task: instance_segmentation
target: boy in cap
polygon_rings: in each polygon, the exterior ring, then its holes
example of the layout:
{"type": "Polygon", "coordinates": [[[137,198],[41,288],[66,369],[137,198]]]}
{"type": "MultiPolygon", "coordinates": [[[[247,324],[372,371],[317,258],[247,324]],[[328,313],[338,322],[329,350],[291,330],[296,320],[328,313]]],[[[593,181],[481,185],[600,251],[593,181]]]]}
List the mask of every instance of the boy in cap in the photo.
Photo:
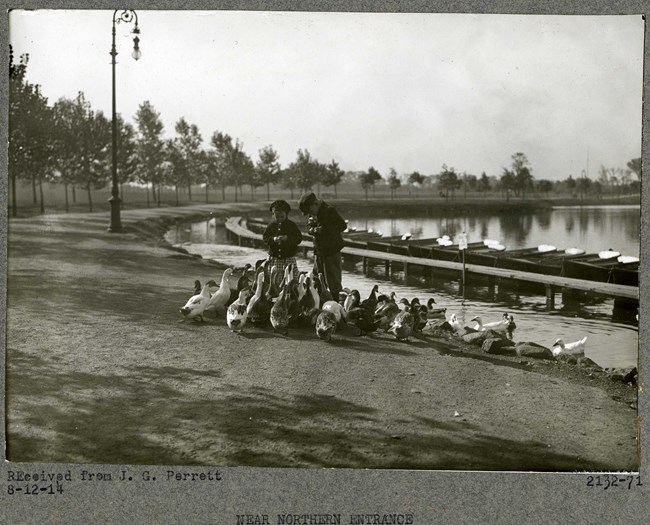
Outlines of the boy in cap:
{"type": "Polygon", "coordinates": [[[281,279],[284,274],[285,269],[289,264],[293,264],[293,276],[298,280],[299,274],[295,256],[298,246],[302,240],[302,234],[297,225],[292,221],[287,218],[291,209],[290,205],[284,200],[276,200],[271,204],[270,209],[274,219],[267,227],[263,234],[263,240],[268,245],[269,261],[268,269],[275,265],[278,269],[278,278],[281,279]]]}
{"type": "Polygon", "coordinates": [[[341,233],[347,228],[347,224],[334,207],[316,197],[313,192],[307,192],[302,195],[299,202],[299,207],[304,216],[309,214],[308,225],[308,231],[314,238],[316,265],[319,272],[324,274],[326,284],[334,299],[338,301],[342,286],[342,264],[340,252],[344,245],[341,233]]]}

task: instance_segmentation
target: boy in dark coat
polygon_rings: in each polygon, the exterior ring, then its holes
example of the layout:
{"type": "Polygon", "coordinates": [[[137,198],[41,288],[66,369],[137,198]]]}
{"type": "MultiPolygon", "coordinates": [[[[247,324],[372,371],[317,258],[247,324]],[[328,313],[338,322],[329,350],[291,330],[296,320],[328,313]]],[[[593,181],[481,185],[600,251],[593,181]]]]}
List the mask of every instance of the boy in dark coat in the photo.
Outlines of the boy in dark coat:
{"type": "Polygon", "coordinates": [[[347,228],[347,224],[334,207],[322,200],[319,200],[313,192],[307,192],[301,196],[299,206],[304,216],[309,214],[308,225],[308,231],[314,238],[316,259],[319,272],[324,274],[326,284],[334,299],[338,301],[342,286],[342,262],[340,252],[344,245],[341,233],[347,228]]]}
{"type": "Polygon", "coordinates": [[[275,220],[268,225],[263,234],[263,240],[268,245],[269,261],[269,272],[272,267],[276,266],[278,270],[278,284],[284,275],[285,268],[290,264],[293,264],[293,277],[298,280],[299,274],[295,256],[298,246],[302,240],[302,234],[297,225],[292,221],[287,218],[291,209],[290,205],[284,200],[276,200],[270,205],[270,210],[275,220]]]}

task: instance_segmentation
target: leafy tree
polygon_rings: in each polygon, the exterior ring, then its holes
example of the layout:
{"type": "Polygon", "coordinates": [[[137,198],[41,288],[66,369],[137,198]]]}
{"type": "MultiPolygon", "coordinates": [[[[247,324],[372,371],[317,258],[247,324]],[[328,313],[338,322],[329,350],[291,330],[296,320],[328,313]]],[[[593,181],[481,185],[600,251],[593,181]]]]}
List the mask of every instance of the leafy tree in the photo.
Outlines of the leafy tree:
{"type": "Polygon", "coordinates": [[[584,194],[588,193],[591,188],[592,180],[587,177],[580,177],[576,183],[576,188],[580,196],[581,201],[584,196],[584,194]]]}
{"type": "Polygon", "coordinates": [[[78,184],[82,179],[80,160],[78,153],[78,147],[81,142],[86,118],[82,93],[79,94],[76,100],[61,98],[54,104],[53,109],[54,126],[56,130],[57,140],[55,144],[56,151],[55,162],[59,180],[64,186],[66,212],[69,211],[68,187],[78,184]]]}
{"type": "Polygon", "coordinates": [[[510,196],[510,192],[514,189],[516,184],[515,179],[515,175],[513,171],[503,168],[503,173],[501,177],[499,182],[501,190],[505,193],[507,202],[510,196]]]}
{"type": "Polygon", "coordinates": [[[222,198],[225,202],[225,190],[227,186],[233,178],[230,165],[230,152],[232,148],[232,138],[227,134],[216,131],[211,138],[210,143],[213,149],[208,152],[213,159],[213,163],[216,168],[216,178],[220,182],[222,190],[222,198]]]}
{"type": "Polygon", "coordinates": [[[636,158],[631,160],[627,163],[627,166],[631,171],[635,173],[639,181],[641,180],[642,172],[642,159],[640,158],[636,158]]]}
{"type": "Polygon", "coordinates": [[[322,179],[322,183],[326,186],[334,186],[335,196],[337,196],[337,186],[341,181],[344,175],[344,171],[339,167],[338,163],[333,160],[325,168],[322,179]]]}
{"type": "Polygon", "coordinates": [[[531,187],[533,178],[532,174],[532,170],[529,165],[529,161],[524,153],[519,152],[512,155],[512,172],[514,175],[514,186],[515,194],[518,196],[524,197],[527,189],[531,187]]]}
{"type": "Polygon", "coordinates": [[[441,188],[444,193],[446,201],[450,200],[449,199],[449,195],[452,194],[452,199],[455,194],[455,190],[459,188],[462,184],[462,180],[460,180],[454,168],[448,168],[444,163],[441,172],[439,176],[439,184],[441,188]]]}
{"type": "Polygon", "coordinates": [[[219,132],[215,132],[210,140],[216,156],[218,168],[221,173],[221,178],[224,197],[225,197],[225,186],[228,182],[232,182],[235,187],[235,202],[238,202],[238,196],[241,192],[241,187],[245,180],[249,180],[252,175],[254,168],[253,161],[243,152],[243,145],[237,138],[233,143],[233,139],[227,134],[219,132]]]}
{"type": "Polygon", "coordinates": [[[88,195],[89,211],[93,210],[92,190],[105,187],[111,178],[112,166],[111,159],[112,127],[110,121],[100,112],[94,112],[82,91],[74,100],[62,98],[53,107],[53,122],[57,132],[56,149],[56,165],[60,180],[64,183],[66,195],[66,210],[67,208],[67,185],[71,183],[83,186],[86,190],[88,195]]]}
{"type": "Polygon", "coordinates": [[[279,179],[279,175],[281,171],[278,154],[270,144],[259,150],[259,159],[256,165],[256,172],[258,176],[258,181],[267,186],[267,200],[270,200],[270,185],[277,183],[279,179]]]}
{"type": "MultiPolygon", "coordinates": [[[[135,117],[137,129],[135,149],[136,161],[136,172],[138,181],[146,185],[151,184],[153,198],[160,204],[160,185],[163,173],[162,163],[166,160],[165,151],[165,144],[162,136],[164,128],[160,115],[149,101],[145,101],[139,107],[135,117]],[[156,200],[156,185],[158,185],[158,197],[156,200]]],[[[149,196],[147,191],[147,203],[149,206],[149,196]]]]}
{"type": "Polygon", "coordinates": [[[88,194],[89,211],[92,212],[92,190],[105,187],[111,178],[111,158],[112,126],[110,121],[105,117],[101,111],[95,112],[91,110],[88,103],[87,124],[86,131],[81,142],[80,155],[83,170],[82,174],[83,182],[88,194]]]}
{"type": "Polygon", "coordinates": [[[593,192],[599,200],[602,198],[603,188],[602,184],[600,180],[597,180],[593,182],[592,186],[593,192]]]}
{"type": "Polygon", "coordinates": [[[199,150],[196,157],[196,175],[198,179],[204,181],[205,193],[205,202],[209,204],[209,188],[212,183],[212,159],[206,150],[199,150]]]}
{"type": "Polygon", "coordinates": [[[401,181],[397,174],[396,170],[394,168],[390,168],[389,172],[389,176],[387,181],[389,187],[391,191],[391,199],[394,199],[395,194],[397,190],[401,185],[401,181]]]}
{"type": "Polygon", "coordinates": [[[468,175],[466,172],[463,172],[462,185],[465,199],[467,195],[467,190],[475,191],[477,189],[478,181],[477,177],[475,175],[471,174],[468,175]]]}
{"type": "Polygon", "coordinates": [[[205,152],[206,171],[207,170],[206,176],[210,185],[215,186],[221,186],[222,190],[222,201],[225,201],[225,188],[227,183],[225,180],[225,174],[220,166],[220,160],[216,150],[214,149],[210,149],[205,152]]]}
{"type": "Polygon", "coordinates": [[[419,173],[420,172],[415,171],[408,176],[408,184],[414,186],[420,186],[424,183],[425,177],[419,173]]]}
{"type": "Polygon", "coordinates": [[[177,167],[188,192],[188,199],[192,201],[192,194],[191,190],[192,184],[196,181],[200,165],[200,146],[203,140],[196,125],[187,123],[182,116],[175,126],[175,130],[178,135],[175,137],[176,147],[180,155],[180,161],[177,167]]]}
{"type": "Polygon", "coordinates": [[[44,213],[44,205],[42,193],[42,178],[50,176],[54,168],[53,157],[55,144],[52,134],[54,129],[51,109],[47,104],[47,99],[40,93],[40,86],[29,83],[26,78],[29,55],[25,54],[20,57],[19,63],[14,63],[13,50],[10,45],[9,81],[8,156],[9,177],[11,184],[12,216],[17,216],[16,184],[18,179],[31,180],[34,204],[37,204],[36,188],[38,183],[41,191],[41,212],[44,213]]]}
{"type": "Polygon", "coordinates": [[[279,174],[279,178],[283,187],[289,189],[291,198],[292,200],[294,197],[294,193],[297,188],[297,184],[296,180],[295,171],[292,165],[291,165],[285,169],[281,170],[279,174]]]}
{"type": "Polygon", "coordinates": [[[570,175],[565,181],[565,185],[569,193],[570,193],[572,196],[575,191],[577,184],[574,178],[570,175]]]}
{"type": "Polygon", "coordinates": [[[488,177],[484,171],[477,183],[477,190],[481,193],[489,191],[491,188],[490,181],[488,177]]]}
{"type": "Polygon", "coordinates": [[[118,146],[117,169],[118,180],[120,187],[121,204],[124,205],[124,199],[123,184],[135,181],[138,172],[135,137],[135,129],[131,124],[124,122],[119,115],[117,116],[118,132],[117,138],[118,146]]]}
{"type": "Polygon", "coordinates": [[[312,158],[308,150],[299,149],[297,153],[297,158],[289,167],[289,177],[292,178],[296,188],[306,191],[311,189],[314,184],[317,183],[320,172],[318,162],[313,159],[312,158]]]}
{"type": "Polygon", "coordinates": [[[158,203],[160,200],[160,185],[172,186],[174,189],[176,206],[180,206],[180,188],[186,186],[187,182],[187,163],[179,142],[176,138],[164,140],[165,161],[160,164],[160,175],[158,187],[158,203]]]}
{"type": "Polygon", "coordinates": [[[545,179],[542,179],[537,182],[537,190],[540,192],[545,194],[548,199],[548,195],[553,188],[553,182],[549,180],[545,179]]]}
{"type": "Polygon", "coordinates": [[[597,179],[600,183],[602,188],[606,188],[609,184],[609,173],[607,169],[602,165],[599,167],[598,174],[598,179],[597,179]]]}
{"type": "Polygon", "coordinates": [[[379,173],[375,168],[371,166],[366,173],[365,171],[359,175],[359,180],[361,185],[365,192],[365,199],[368,200],[368,189],[375,186],[376,182],[382,179],[381,175],[379,173]]]}

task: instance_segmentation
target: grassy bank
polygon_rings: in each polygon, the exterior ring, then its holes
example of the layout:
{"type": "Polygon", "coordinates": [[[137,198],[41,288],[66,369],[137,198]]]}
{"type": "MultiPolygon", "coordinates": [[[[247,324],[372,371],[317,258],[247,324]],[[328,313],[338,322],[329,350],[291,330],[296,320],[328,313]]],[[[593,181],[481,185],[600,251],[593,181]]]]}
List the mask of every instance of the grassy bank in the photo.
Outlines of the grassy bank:
{"type": "MultiPolygon", "coordinates": [[[[507,199],[495,191],[483,194],[458,192],[455,196],[443,197],[431,187],[425,187],[418,191],[407,187],[399,191],[393,200],[385,187],[378,187],[375,193],[370,193],[367,199],[358,185],[342,184],[335,195],[330,188],[322,187],[320,194],[323,198],[342,207],[345,212],[353,215],[358,212],[387,210],[396,214],[426,214],[478,212],[537,210],[549,208],[555,205],[589,205],[640,204],[640,195],[620,196],[607,196],[602,198],[586,197],[582,199],[554,194],[532,195],[526,198],[511,197],[507,199]]],[[[19,185],[17,199],[17,217],[29,217],[44,214],[78,213],[88,213],[92,201],[92,211],[105,213],[109,211],[110,188],[92,191],[90,197],[86,191],[77,190],[73,196],[69,188],[67,200],[62,185],[45,183],[43,189],[43,206],[40,202],[39,191],[34,198],[30,185],[19,185]]],[[[191,200],[184,189],[177,194],[169,187],[162,192],[162,208],[230,204],[255,202],[266,204],[271,201],[280,198],[296,203],[301,191],[292,192],[278,187],[272,187],[267,199],[267,188],[259,188],[254,192],[246,190],[236,196],[233,188],[226,188],[225,193],[219,188],[209,188],[207,194],[204,188],[194,186],[191,200]]],[[[149,191],[139,187],[124,186],[122,200],[123,210],[158,208],[149,191]]],[[[8,216],[14,216],[10,207],[8,216]]]]}

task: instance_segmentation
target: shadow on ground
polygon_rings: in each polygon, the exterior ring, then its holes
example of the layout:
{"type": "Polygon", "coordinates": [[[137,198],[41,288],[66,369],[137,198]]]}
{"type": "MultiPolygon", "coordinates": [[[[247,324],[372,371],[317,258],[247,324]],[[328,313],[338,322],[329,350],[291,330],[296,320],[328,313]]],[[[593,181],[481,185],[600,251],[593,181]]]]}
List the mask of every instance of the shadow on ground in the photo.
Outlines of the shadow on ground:
{"type": "Polygon", "coordinates": [[[542,443],[495,437],[482,432],[478,425],[460,420],[442,421],[424,417],[402,418],[380,424],[375,409],[347,402],[333,396],[317,395],[278,396],[261,387],[245,390],[223,383],[215,390],[190,398],[178,386],[186,388],[203,375],[219,380],[220,371],[167,367],[137,367],[128,375],[105,376],[75,372],[59,374],[43,371],[47,364],[44,360],[13,351],[8,403],[10,420],[13,395],[23,397],[32,405],[25,420],[13,422],[8,429],[8,460],[24,462],[38,461],[51,462],[247,466],[266,467],[327,467],[360,468],[571,471],[578,470],[606,470],[607,466],[556,453],[542,443]],[[35,426],[43,429],[42,435],[22,436],[22,426],[35,426]],[[64,396],[65,401],[51,406],[47,399],[64,396]]]}

